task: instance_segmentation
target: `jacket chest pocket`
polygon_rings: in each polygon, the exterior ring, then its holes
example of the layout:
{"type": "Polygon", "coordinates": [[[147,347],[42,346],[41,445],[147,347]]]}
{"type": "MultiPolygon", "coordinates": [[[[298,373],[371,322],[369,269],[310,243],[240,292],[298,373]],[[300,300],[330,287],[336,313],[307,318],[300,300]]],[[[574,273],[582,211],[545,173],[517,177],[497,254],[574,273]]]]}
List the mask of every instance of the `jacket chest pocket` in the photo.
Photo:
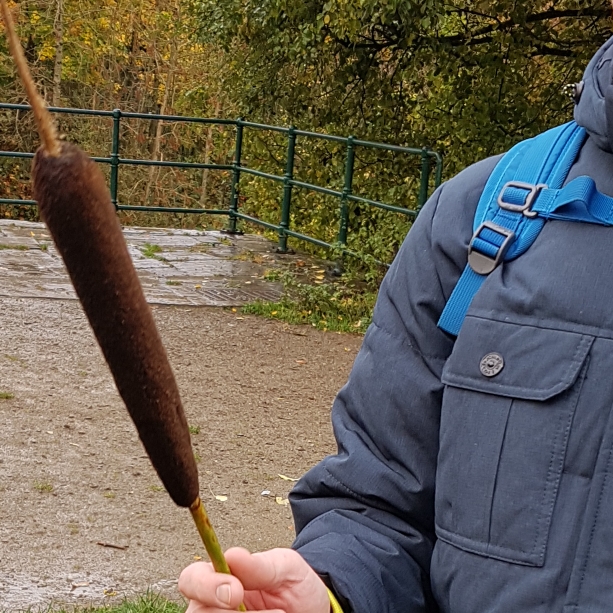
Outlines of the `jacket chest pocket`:
{"type": "Polygon", "coordinates": [[[533,566],[543,566],[551,519],[562,473],[569,433],[588,362],[587,357],[594,337],[565,331],[539,328],[471,317],[467,317],[441,378],[445,386],[441,419],[440,445],[436,486],[436,529],[439,538],[465,550],[510,562],[533,566]]]}

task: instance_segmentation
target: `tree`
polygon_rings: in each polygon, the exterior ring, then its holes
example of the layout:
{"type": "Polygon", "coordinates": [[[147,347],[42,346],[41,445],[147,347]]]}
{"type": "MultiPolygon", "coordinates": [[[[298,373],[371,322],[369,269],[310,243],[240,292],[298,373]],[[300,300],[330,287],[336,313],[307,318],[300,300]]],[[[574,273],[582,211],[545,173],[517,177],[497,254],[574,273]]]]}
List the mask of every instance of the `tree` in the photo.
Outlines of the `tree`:
{"type": "Polygon", "coordinates": [[[415,145],[427,144],[444,150],[450,172],[483,156],[502,151],[512,143],[569,117],[571,105],[563,85],[576,81],[590,56],[610,34],[610,7],[608,1],[560,0],[497,0],[493,1],[443,0],[267,0],[194,0],[194,9],[200,17],[200,39],[222,45],[234,55],[229,89],[243,111],[254,118],[272,121],[291,121],[305,127],[325,129],[415,145]]]}
{"type": "MultiPolygon", "coordinates": [[[[222,47],[231,59],[223,82],[225,93],[244,116],[256,121],[279,124],[411,146],[429,146],[444,154],[447,177],[480,158],[504,151],[518,141],[570,118],[573,104],[564,86],[579,80],[586,62],[610,34],[610,7],[607,0],[490,0],[192,0],[192,10],[199,20],[199,40],[222,47]]],[[[418,186],[416,165],[409,161],[362,154],[356,168],[356,187],[366,196],[404,206],[414,205],[418,186]]],[[[368,250],[381,259],[389,260],[399,246],[410,223],[354,204],[351,209],[351,230],[355,248],[368,250]]],[[[325,145],[300,152],[298,163],[304,179],[338,187],[342,176],[340,153],[325,145]]],[[[310,196],[293,216],[292,223],[311,229],[316,225],[319,235],[333,241],[337,209],[322,197],[310,196]]],[[[268,214],[279,202],[273,188],[251,180],[241,187],[253,214],[268,214]]],[[[283,145],[266,135],[251,154],[251,160],[271,168],[283,145]]]]}
{"type": "MultiPolygon", "coordinates": [[[[48,103],[54,106],[110,110],[114,108],[141,113],[160,113],[208,116],[214,113],[219,101],[218,62],[221,53],[194,40],[192,18],[183,9],[184,0],[102,0],[26,0],[11,5],[34,77],[48,103]]],[[[124,120],[122,136],[122,156],[138,158],[186,157],[188,161],[202,161],[206,144],[212,137],[204,126],[200,128],[140,120],[124,120]]],[[[182,173],[167,169],[148,174],[146,169],[125,167],[120,174],[121,200],[130,204],[189,205],[199,206],[202,183],[202,172],[182,173]]],[[[109,156],[111,144],[111,120],[77,118],[70,115],[58,115],[60,128],[93,155],[109,156]]],[[[0,149],[30,151],[36,147],[36,136],[28,113],[0,113],[0,149]]],[[[0,185],[0,197],[29,196],[29,163],[5,159],[0,164],[8,180],[0,185]]],[[[0,82],[3,102],[26,102],[4,39],[0,35],[0,82]]],[[[215,197],[225,187],[216,177],[212,177],[205,188],[215,197]]],[[[0,215],[13,215],[16,210],[3,208],[0,215]]],[[[209,150],[209,157],[217,160],[218,152],[209,150]]]]}

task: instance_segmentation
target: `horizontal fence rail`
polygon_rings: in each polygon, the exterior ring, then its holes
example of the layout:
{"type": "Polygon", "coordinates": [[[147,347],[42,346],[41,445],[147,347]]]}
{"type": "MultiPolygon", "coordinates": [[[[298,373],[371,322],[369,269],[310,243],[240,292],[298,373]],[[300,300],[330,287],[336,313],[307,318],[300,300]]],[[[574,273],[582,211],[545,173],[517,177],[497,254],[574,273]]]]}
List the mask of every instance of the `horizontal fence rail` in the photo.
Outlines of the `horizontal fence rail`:
{"type": "MultiPolygon", "coordinates": [[[[96,162],[110,166],[110,190],[112,203],[118,211],[223,215],[228,217],[228,233],[238,233],[238,220],[259,225],[278,234],[278,252],[288,252],[288,237],[308,242],[322,248],[333,249],[358,257],[363,255],[347,249],[349,222],[349,202],[356,202],[415,219],[429,196],[431,184],[436,188],[442,182],[443,160],[440,154],[427,148],[414,148],[362,140],[352,136],[344,137],[300,130],[292,126],[284,127],[250,122],[243,119],[222,119],[126,112],[116,109],[112,111],[49,107],[52,113],[82,116],[112,118],[112,143],[109,157],[92,157],[96,162]],[[234,153],[232,164],[195,163],[172,161],[121,158],[121,126],[122,119],[135,119],[233,127],[235,131],[234,153]],[[230,173],[230,196],[228,209],[214,209],[185,207],[133,206],[118,202],[119,173],[122,166],[139,166],[210,170],[230,173]],[[416,209],[405,208],[367,198],[353,193],[356,148],[375,149],[420,157],[421,165],[416,209]],[[344,177],[342,191],[294,179],[297,138],[322,140],[345,145],[344,177]],[[339,199],[340,220],[337,243],[331,243],[290,229],[292,197],[294,188],[319,193],[339,199]],[[284,175],[277,175],[246,166],[243,159],[243,146],[245,130],[259,130],[284,134],[287,140],[284,175]],[[240,212],[240,179],[244,174],[279,183],[283,188],[278,225],[240,212]]],[[[35,154],[28,152],[0,151],[0,158],[32,159],[35,154]]],[[[0,198],[0,205],[36,205],[35,200],[0,198]]],[[[32,109],[27,105],[0,103],[0,110],[26,112],[32,109]]]]}

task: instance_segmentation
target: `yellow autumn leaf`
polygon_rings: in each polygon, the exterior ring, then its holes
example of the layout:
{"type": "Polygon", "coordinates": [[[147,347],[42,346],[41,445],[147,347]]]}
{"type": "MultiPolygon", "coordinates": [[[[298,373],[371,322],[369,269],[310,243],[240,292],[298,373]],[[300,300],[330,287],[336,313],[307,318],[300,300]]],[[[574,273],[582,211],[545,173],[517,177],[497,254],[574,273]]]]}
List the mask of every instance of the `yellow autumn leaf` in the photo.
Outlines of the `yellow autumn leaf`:
{"type": "Polygon", "coordinates": [[[216,495],[215,498],[216,500],[221,501],[223,502],[228,500],[228,497],[224,495],[216,495]]]}
{"type": "Polygon", "coordinates": [[[289,500],[284,498],[280,496],[276,496],[278,497],[275,497],[275,502],[279,505],[285,506],[289,504],[289,500]]]}
{"type": "Polygon", "coordinates": [[[295,482],[299,480],[296,478],[292,478],[282,474],[278,474],[278,476],[282,479],[286,481],[295,482]]]}

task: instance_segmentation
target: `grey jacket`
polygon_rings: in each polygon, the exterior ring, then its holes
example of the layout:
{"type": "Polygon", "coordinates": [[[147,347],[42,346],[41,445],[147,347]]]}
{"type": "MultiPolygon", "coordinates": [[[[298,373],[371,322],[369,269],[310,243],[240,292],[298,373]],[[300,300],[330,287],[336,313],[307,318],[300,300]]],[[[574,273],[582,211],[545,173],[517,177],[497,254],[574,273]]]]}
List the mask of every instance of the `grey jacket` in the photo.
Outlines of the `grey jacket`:
{"type": "MultiPolygon", "coordinates": [[[[457,341],[436,327],[440,314],[466,263],[474,213],[482,190],[498,158],[473,165],[440,188],[423,209],[382,285],[374,317],[347,383],[334,402],[332,418],[339,451],[310,470],[290,495],[298,533],[295,546],[355,613],[611,613],[613,609],[613,228],[550,220],[526,254],[494,270],[474,299],[457,341]],[[505,367],[495,378],[482,375],[479,361],[491,351],[502,355],[505,367]]],[[[600,191],[613,197],[613,38],[599,51],[586,70],[585,86],[574,116],[591,134],[569,176],[592,175],[600,191]]]]}

